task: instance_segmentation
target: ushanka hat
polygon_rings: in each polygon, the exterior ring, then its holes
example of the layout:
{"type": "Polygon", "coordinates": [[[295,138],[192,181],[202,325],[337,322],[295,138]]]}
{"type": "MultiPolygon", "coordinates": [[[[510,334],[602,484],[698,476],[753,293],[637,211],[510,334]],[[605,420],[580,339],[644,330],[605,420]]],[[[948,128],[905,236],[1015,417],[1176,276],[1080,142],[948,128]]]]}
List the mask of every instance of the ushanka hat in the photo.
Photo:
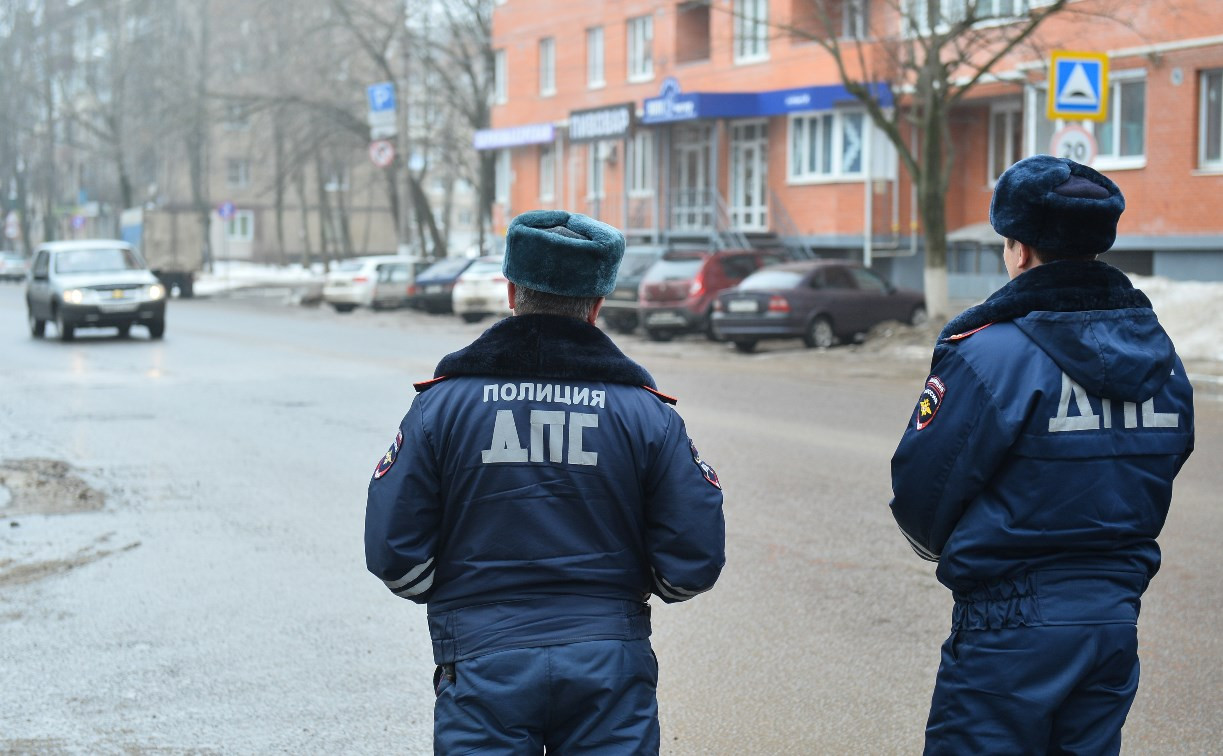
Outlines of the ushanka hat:
{"type": "Polygon", "coordinates": [[[512,220],[508,229],[503,267],[505,277],[516,285],[552,294],[573,297],[597,297],[609,295],[614,288],[616,275],[624,253],[625,242],[622,234],[611,226],[584,215],[557,210],[526,211],[512,220]]]}
{"type": "Polygon", "coordinates": [[[1043,251],[1071,257],[1098,255],[1110,249],[1115,242],[1117,223],[1125,207],[1124,196],[1113,181],[1091,168],[1068,159],[1037,154],[1019,161],[1006,170],[997,181],[990,207],[990,224],[999,234],[1043,251]]]}

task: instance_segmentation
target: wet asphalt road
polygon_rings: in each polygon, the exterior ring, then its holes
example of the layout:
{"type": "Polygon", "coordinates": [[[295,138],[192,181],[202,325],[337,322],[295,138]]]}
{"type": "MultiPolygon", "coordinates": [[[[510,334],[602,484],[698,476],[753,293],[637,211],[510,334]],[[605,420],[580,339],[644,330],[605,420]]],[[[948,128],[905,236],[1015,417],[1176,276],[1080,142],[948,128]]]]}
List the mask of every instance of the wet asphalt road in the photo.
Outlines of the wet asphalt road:
{"type": "MultiPolygon", "coordinates": [[[[0,284],[0,460],[62,460],[106,501],[100,510],[45,514],[28,510],[38,491],[0,492],[0,753],[220,753],[421,754],[430,752],[432,667],[423,609],[393,597],[363,567],[362,533],[365,486],[413,396],[410,382],[430,377],[437,358],[468,343],[483,327],[410,312],[337,314],[266,298],[172,301],[163,343],[85,330],[70,344],[28,338],[19,286],[0,284]]],[[[899,535],[888,512],[888,461],[925,376],[926,356],[841,348],[819,353],[782,343],[750,358],[696,338],[654,345],[634,336],[616,340],[654,373],[662,390],[675,394],[694,439],[725,484],[729,562],[719,586],[689,604],[654,608],[665,754],[918,754],[940,645],[948,627],[950,598],[899,535]]],[[[1146,596],[1141,631],[1144,679],[1126,731],[1126,753],[1212,753],[1223,743],[1223,565],[1220,561],[1223,403],[1207,398],[1198,402],[1198,451],[1182,474],[1164,539],[1165,567],[1146,596]]]]}

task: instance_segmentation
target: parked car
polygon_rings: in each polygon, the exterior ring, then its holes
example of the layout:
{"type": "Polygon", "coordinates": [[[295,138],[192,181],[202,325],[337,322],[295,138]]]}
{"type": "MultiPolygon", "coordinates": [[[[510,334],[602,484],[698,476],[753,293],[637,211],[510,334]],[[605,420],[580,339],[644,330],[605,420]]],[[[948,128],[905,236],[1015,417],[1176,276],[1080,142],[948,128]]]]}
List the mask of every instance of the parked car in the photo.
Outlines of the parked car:
{"type": "Polygon", "coordinates": [[[395,271],[394,275],[406,274],[410,266],[418,266],[422,264],[418,258],[393,255],[354,258],[338,262],[327,275],[323,287],[323,301],[329,304],[338,312],[344,313],[351,312],[361,305],[376,309],[393,301],[397,302],[407,298],[408,277],[404,278],[397,292],[389,279],[392,274],[392,266],[404,266],[395,271]],[[377,300],[375,296],[380,281],[385,277],[382,298],[377,300]]]}
{"type": "Polygon", "coordinates": [[[475,323],[489,316],[501,317],[511,313],[508,303],[507,280],[503,274],[503,258],[499,256],[489,256],[479,258],[459,276],[452,290],[452,310],[466,322],[475,323]]]}
{"type": "Polygon", "coordinates": [[[436,261],[420,273],[409,290],[409,306],[431,313],[452,313],[452,295],[454,286],[460,275],[464,272],[475,262],[475,258],[459,257],[452,257],[436,261]]]}
{"type": "Polygon", "coordinates": [[[411,278],[410,264],[406,262],[380,263],[376,268],[374,288],[370,306],[373,310],[394,309],[407,306],[410,294],[411,278]]]}
{"type": "Polygon", "coordinates": [[[28,270],[28,262],[22,254],[14,252],[0,252],[0,280],[17,281],[25,280],[28,270]]]}
{"type": "Polygon", "coordinates": [[[47,322],[54,320],[60,340],[72,340],[76,329],[84,327],[116,327],[122,336],[129,335],[132,324],[147,326],[150,338],[159,339],[164,336],[166,304],[164,287],[147,267],[144,261],[125,241],[96,239],[44,243],[37,248],[27,285],[26,298],[30,333],[36,339],[44,336],[47,322]]]}
{"type": "Polygon", "coordinates": [[[778,252],[755,250],[721,251],[695,250],[673,250],[666,253],[649,268],[642,280],[638,303],[640,316],[648,338],[655,341],[665,341],[680,333],[703,332],[711,338],[717,338],[710,326],[710,315],[715,294],[723,289],[733,286],[761,267],[783,261],[784,257],[778,252]]]}
{"type": "Polygon", "coordinates": [[[753,273],[733,288],[722,292],[716,297],[712,322],[719,339],[732,341],[739,351],[752,352],[760,340],[778,338],[802,338],[806,346],[824,348],[864,333],[882,321],[895,320],[917,325],[927,320],[925,298],[920,292],[896,288],[869,269],[852,262],[828,260],[809,260],[774,265],[753,273]]]}
{"type": "Polygon", "coordinates": [[[635,330],[639,323],[638,303],[640,286],[646,272],[665,252],[666,248],[662,246],[627,246],[618,272],[614,290],[606,297],[600,313],[608,327],[620,333],[630,333],[635,330]]]}

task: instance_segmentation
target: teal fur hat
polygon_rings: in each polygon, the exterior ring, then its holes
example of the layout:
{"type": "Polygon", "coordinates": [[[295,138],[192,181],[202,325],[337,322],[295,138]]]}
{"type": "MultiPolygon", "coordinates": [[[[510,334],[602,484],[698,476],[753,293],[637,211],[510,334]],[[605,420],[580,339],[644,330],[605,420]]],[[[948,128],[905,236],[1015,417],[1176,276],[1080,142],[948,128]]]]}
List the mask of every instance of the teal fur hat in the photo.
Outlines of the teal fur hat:
{"type": "Polygon", "coordinates": [[[1037,155],[1020,160],[1005,171],[997,181],[990,209],[990,225],[1003,237],[1014,239],[1039,250],[1066,256],[1094,256],[1108,251],[1115,241],[1118,222],[1125,207],[1124,196],[1113,181],[1091,168],[1068,159],[1044,155],[1037,155]]]}
{"type": "Polygon", "coordinates": [[[505,277],[516,285],[552,294],[573,297],[601,297],[610,294],[614,288],[616,275],[624,253],[625,243],[623,235],[613,227],[584,215],[558,210],[536,210],[523,213],[514,218],[508,229],[503,267],[505,277]]]}

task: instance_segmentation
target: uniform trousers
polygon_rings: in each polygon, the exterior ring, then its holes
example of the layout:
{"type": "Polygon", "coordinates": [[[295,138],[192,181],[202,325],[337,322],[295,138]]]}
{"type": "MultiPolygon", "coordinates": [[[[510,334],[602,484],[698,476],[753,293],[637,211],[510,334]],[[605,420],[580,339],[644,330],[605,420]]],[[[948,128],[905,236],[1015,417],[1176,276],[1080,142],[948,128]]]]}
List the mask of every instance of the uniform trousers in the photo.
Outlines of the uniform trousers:
{"type": "Polygon", "coordinates": [[[944,644],[926,732],[925,754],[1116,754],[1120,752],[1121,731],[1138,687],[1137,626],[1131,623],[1024,627],[1003,629],[954,631],[944,644]]]}
{"type": "Polygon", "coordinates": [[[437,677],[434,738],[435,754],[449,756],[472,753],[505,755],[570,754],[621,756],[628,754],[657,754],[660,746],[657,701],[658,666],[648,639],[636,640],[602,640],[499,651],[454,663],[452,681],[445,673],[437,677]]]}

